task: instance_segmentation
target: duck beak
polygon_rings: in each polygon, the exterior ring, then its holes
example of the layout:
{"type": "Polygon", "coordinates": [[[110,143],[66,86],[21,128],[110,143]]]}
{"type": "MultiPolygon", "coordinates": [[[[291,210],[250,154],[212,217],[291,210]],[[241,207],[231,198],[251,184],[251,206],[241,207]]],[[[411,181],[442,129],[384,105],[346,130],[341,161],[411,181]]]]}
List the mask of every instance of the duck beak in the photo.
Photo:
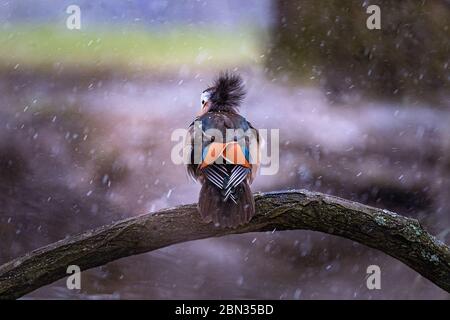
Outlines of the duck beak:
{"type": "Polygon", "coordinates": [[[203,104],[198,114],[197,115],[197,116],[201,116],[207,112],[208,108],[208,102],[207,102],[203,104]]]}

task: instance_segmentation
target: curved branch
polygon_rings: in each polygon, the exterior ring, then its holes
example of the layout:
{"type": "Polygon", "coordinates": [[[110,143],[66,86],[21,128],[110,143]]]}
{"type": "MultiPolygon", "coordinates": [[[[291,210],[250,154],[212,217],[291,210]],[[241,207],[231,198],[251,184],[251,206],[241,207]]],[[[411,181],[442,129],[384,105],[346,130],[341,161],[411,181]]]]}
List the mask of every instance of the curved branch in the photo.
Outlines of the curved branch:
{"type": "Polygon", "coordinates": [[[0,266],[0,298],[7,299],[18,298],[38,288],[67,276],[66,272],[68,265],[77,265],[83,270],[103,265],[117,259],[154,250],[177,243],[198,239],[250,232],[303,229],[319,231],[347,238],[379,250],[401,261],[446,291],[450,293],[450,248],[425,231],[417,220],[401,216],[394,213],[335,197],[303,190],[299,191],[295,190],[260,194],[255,195],[257,213],[249,224],[233,229],[222,229],[201,222],[194,204],[181,206],[160,211],[155,214],[146,214],[128,219],[50,244],[0,266]]]}

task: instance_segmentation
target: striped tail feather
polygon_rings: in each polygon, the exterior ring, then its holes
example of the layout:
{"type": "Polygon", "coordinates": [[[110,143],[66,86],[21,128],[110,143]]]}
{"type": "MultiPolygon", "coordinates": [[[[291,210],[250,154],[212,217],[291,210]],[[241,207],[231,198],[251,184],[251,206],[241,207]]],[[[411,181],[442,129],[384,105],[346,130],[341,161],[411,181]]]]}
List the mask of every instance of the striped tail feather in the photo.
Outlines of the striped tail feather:
{"type": "Polygon", "coordinates": [[[251,192],[250,187],[246,178],[250,171],[249,169],[238,165],[219,165],[215,164],[202,169],[203,174],[206,178],[200,191],[199,206],[200,215],[205,222],[212,222],[216,225],[222,227],[236,227],[239,225],[247,223],[251,219],[255,212],[254,198],[251,192]]]}

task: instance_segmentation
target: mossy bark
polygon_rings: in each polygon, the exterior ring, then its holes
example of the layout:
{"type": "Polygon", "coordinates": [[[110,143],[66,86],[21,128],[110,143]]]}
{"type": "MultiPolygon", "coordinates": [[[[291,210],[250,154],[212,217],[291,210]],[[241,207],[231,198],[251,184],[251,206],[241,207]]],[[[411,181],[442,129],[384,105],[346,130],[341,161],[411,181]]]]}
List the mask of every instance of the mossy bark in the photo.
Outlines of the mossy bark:
{"type": "Polygon", "coordinates": [[[68,265],[77,265],[83,270],[93,268],[121,258],[154,250],[178,243],[199,239],[252,232],[292,230],[301,229],[319,231],[347,238],[379,250],[401,261],[446,291],[450,292],[450,249],[423,229],[417,220],[401,216],[390,211],[379,209],[328,195],[299,190],[259,194],[255,195],[256,207],[256,215],[249,224],[233,229],[221,229],[201,221],[195,204],[181,206],[160,211],[154,214],[146,214],[121,221],[48,245],[0,266],[0,299],[13,299],[18,298],[38,288],[67,276],[66,272],[68,265]]]}

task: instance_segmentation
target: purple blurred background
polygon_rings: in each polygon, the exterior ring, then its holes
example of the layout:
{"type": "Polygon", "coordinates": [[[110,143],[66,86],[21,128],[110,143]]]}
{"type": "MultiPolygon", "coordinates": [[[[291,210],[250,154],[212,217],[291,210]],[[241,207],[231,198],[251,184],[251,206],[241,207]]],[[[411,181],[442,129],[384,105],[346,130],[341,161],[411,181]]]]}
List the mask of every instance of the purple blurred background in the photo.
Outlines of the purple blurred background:
{"type": "MultiPolygon", "coordinates": [[[[368,95],[364,89],[336,94],[329,86],[277,61],[279,43],[273,33],[283,24],[281,1],[96,1],[40,1],[0,2],[0,264],[29,251],[71,235],[117,220],[181,204],[196,202],[200,187],[188,179],[184,167],[171,163],[170,153],[174,143],[169,139],[173,130],[187,127],[198,112],[200,94],[220,70],[231,69],[242,73],[249,93],[240,111],[258,128],[280,128],[280,170],[275,176],[259,176],[251,188],[255,191],[303,188],[327,193],[394,211],[417,219],[433,234],[446,243],[450,243],[450,92],[447,85],[425,86],[419,97],[405,90],[400,98],[383,94],[383,89],[368,95]],[[65,9],[71,3],[81,7],[82,30],[67,30],[65,9]]],[[[79,299],[208,299],[212,298],[295,299],[449,299],[450,295],[398,261],[382,253],[346,239],[310,231],[247,234],[183,243],[152,252],[119,260],[82,273],[82,290],[67,290],[64,279],[28,294],[24,298],[79,299]],[[366,286],[366,267],[379,264],[382,272],[382,290],[368,290],[366,286]]],[[[448,62],[442,73],[449,79],[448,62]]],[[[366,81],[382,81],[366,75],[366,81]]]]}

